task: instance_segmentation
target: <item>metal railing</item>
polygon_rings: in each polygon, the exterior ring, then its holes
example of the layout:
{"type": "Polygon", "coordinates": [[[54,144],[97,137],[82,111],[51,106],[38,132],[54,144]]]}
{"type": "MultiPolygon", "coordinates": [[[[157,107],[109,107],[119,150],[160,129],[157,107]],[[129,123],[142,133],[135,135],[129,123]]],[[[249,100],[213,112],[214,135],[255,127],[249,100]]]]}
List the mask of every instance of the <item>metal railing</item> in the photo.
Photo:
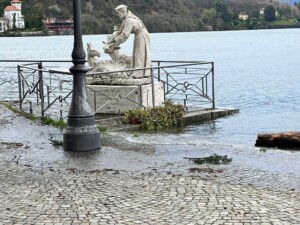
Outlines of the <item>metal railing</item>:
{"type": "Polygon", "coordinates": [[[154,71],[153,76],[159,81],[163,82],[165,87],[165,97],[183,105],[187,111],[202,108],[215,108],[215,101],[214,78],[214,62],[192,61],[152,61],[154,65],[153,68],[154,71]]]}
{"type": "Polygon", "coordinates": [[[68,110],[69,101],[72,90],[72,76],[66,76],[63,74],[56,74],[51,72],[52,69],[61,68],[67,68],[71,66],[71,61],[53,60],[46,60],[42,61],[38,60],[0,60],[0,71],[1,75],[0,82],[0,100],[5,101],[16,102],[17,105],[21,110],[32,113],[39,114],[44,117],[48,115],[52,117],[54,116],[60,118],[66,117],[68,110]]]}
{"type": "Polygon", "coordinates": [[[70,98],[72,91],[72,77],[64,75],[68,73],[63,73],[63,70],[59,73],[52,72],[52,68],[44,68],[42,61],[37,63],[30,63],[18,65],[18,75],[19,97],[19,106],[22,110],[25,102],[29,103],[29,109],[31,113],[33,110],[33,102],[40,110],[41,116],[44,117],[46,112],[49,112],[49,114],[57,114],[57,110],[59,113],[60,118],[64,117],[63,112],[67,113],[69,108],[70,102],[70,98]]]}
{"type": "MultiPolygon", "coordinates": [[[[152,68],[106,72],[99,72],[88,75],[87,80],[94,80],[101,77],[120,72],[125,73],[130,73],[134,71],[147,69],[151,71],[150,84],[146,89],[144,85],[137,84],[130,87],[126,86],[122,86],[122,93],[116,91],[109,94],[103,85],[101,89],[95,89],[94,86],[88,86],[88,96],[90,104],[95,113],[122,113],[131,108],[145,108],[160,105],[164,100],[169,99],[176,103],[182,104],[188,112],[201,108],[215,108],[214,81],[214,66],[213,62],[190,61],[152,61],[152,68]],[[162,102],[161,97],[158,92],[163,92],[162,102]],[[98,99],[101,99],[100,104],[98,99]]],[[[18,100],[19,108],[25,111],[39,113],[43,117],[48,115],[60,117],[61,119],[66,117],[70,105],[72,90],[72,77],[68,69],[72,66],[71,61],[56,61],[46,60],[42,61],[26,60],[0,60],[0,71],[2,75],[0,78],[0,101],[9,100],[18,100]]],[[[112,88],[108,84],[106,88],[112,88]]]]}

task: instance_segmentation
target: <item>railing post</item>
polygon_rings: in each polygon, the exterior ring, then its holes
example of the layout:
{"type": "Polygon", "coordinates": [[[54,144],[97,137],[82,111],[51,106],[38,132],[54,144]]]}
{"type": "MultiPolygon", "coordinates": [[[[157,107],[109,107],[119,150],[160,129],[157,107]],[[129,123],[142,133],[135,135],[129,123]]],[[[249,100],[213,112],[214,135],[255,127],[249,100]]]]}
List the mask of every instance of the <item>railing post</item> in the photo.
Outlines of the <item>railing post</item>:
{"type": "Polygon", "coordinates": [[[50,92],[50,88],[47,84],[47,106],[51,105],[50,104],[50,94],[49,96],[50,92]]]}
{"type": "Polygon", "coordinates": [[[17,66],[18,74],[18,81],[19,95],[19,107],[21,111],[22,109],[22,88],[21,84],[22,86],[21,79],[21,70],[19,65],[17,66]]]}
{"type": "Polygon", "coordinates": [[[214,80],[214,62],[212,62],[212,95],[213,105],[213,109],[215,109],[215,95],[214,80]]]}
{"type": "Polygon", "coordinates": [[[167,90],[166,90],[168,94],[169,90],[169,74],[167,71],[166,76],[166,78],[167,90]]]}
{"type": "Polygon", "coordinates": [[[143,86],[139,85],[139,92],[140,94],[139,105],[143,107],[144,106],[143,103],[143,96],[142,87],[143,86]]]}
{"type": "Polygon", "coordinates": [[[91,89],[93,93],[94,107],[95,114],[97,111],[97,104],[96,91],[95,91],[91,89]]]}
{"type": "Polygon", "coordinates": [[[163,82],[163,86],[164,98],[164,102],[166,102],[166,84],[167,83],[163,82]]]}
{"type": "Polygon", "coordinates": [[[152,90],[152,107],[155,107],[155,85],[154,87],[155,83],[154,85],[154,79],[153,68],[151,68],[151,76],[152,90]]]}
{"type": "Polygon", "coordinates": [[[41,115],[43,119],[44,116],[44,97],[43,82],[43,74],[42,67],[43,69],[42,62],[42,61],[38,63],[39,75],[39,89],[40,93],[41,105],[41,115]]]}
{"type": "Polygon", "coordinates": [[[29,102],[30,107],[29,108],[30,114],[34,114],[33,113],[32,101],[29,102]]]}
{"type": "Polygon", "coordinates": [[[158,81],[162,80],[160,78],[160,62],[159,60],[157,66],[158,64],[158,81]]]}

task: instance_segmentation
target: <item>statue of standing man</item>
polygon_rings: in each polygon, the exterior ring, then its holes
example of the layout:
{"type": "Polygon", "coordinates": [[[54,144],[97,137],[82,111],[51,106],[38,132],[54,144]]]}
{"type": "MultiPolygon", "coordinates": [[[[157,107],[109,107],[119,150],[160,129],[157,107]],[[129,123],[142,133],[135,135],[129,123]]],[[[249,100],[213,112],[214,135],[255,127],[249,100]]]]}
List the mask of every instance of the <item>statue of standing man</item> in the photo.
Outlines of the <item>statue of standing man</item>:
{"type": "MultiPolygon", "coordinates": [[[[129,38],[131,32],[135,34],[134,40],[133,52],[132,57],[131,68],[135,69],[142,68],[150,68],[151,66],[150,38],[149,34],[145,26],[141,20],[130,11],[129,11],[125,5],[120,5],[115,8],[116,13],[123,21],[120,27],[112,36],[110,41],[113,42],[115,46],[118,46],[129,38]]],[[[151,73],[149,69],[147,70],[139,70],[131,72],[130,78],[142,78],[149,77],[151,73]]]]}

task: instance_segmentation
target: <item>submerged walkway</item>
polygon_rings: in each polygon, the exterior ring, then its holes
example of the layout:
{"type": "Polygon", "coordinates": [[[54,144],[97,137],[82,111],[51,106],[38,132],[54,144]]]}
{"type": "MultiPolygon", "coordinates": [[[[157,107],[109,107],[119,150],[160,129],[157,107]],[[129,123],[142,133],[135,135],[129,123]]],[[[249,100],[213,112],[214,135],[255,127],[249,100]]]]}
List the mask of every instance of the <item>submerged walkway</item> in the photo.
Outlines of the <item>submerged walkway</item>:
{"type": "MultiPolygon", "coordinates": [[[[0,105],[0,224],[45,224],[49,225],[70,224],[74,225],[95,224],[214,224],[243,225],[277,225],[300,224],[300,185],[297,176],[285,176],[281,173],[269,175],[263,172],[241,168],[239,174],[236,167],[219,169],[221,167],[199,168],[207,171],[205,176],[195,173],[183,173],[172,171],[164,172],[156,171],[150,172],[142,169],[138,172],[129,170],[107,169],[107,165],[119,162],[106,162],[112,159],[107,152],[113,152],[117,145],[111,147],[106,142],[98,156],[100,161],[93,161],[94,155],[90,155],[82,161],[74,162],[79,158],[54,147],[49,142],[50,137],[57,138],[61,134],[54,128],[40,125],[16,115],[0,105]],[[64,157],[64,161],[59,160],[64,157]]],[[[147,156],[151,155],[156,149],[146,145],[135,145],[128,151],[129,146],[124,145],[124,149],[118,150],[122,157],[134,162],[139,159],[141,164],[147,164],[147,160],[143,161],[138,155],[143,154],[147,156]]]]}

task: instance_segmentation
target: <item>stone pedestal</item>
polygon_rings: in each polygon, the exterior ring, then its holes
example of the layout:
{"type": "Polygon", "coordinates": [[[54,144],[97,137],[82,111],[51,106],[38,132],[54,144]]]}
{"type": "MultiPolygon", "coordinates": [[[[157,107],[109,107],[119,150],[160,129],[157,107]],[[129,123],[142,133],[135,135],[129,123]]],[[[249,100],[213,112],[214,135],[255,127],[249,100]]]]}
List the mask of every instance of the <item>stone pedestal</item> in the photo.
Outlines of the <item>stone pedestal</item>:
{"type": "Polygon", "coordinates": [[[97,113],[111,114],[115,114],[124,113],[131,109],[142,108],[147,108],[161,105],[164,101],[164,88],[162,82],[154,82],[154,88],[152,88],[152,84],[149,84],[137,86],[105,85],[87,85],[88,101],[92,109],[97,113]],[[153,94],[152,93],[154,90],[154,99],[152,98],[153,94]]]}

